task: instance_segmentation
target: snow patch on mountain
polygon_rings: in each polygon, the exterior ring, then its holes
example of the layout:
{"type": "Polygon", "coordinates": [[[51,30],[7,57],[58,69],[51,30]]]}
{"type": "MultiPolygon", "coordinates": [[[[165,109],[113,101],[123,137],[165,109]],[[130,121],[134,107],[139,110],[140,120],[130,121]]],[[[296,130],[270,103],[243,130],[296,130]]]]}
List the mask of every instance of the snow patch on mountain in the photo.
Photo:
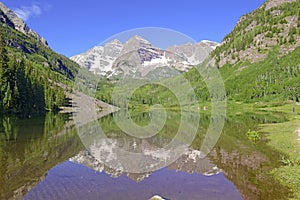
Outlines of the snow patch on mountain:
{"type": "Polygon", "coordinates": [[[208,40],[202,40],[201,42],[193,44],[189,43],[182,45],[169,47],[165,50],[163,50],[154,46],[146,39],[136,35],[128,40],[124,43],[122,43],[117,39],[110,41],[103,46],[96,46],[83,53],[70,58],[82,66],[97,74],[109,77],[115,75],[122,74],[134,76],[145,76],[150,72],[159,68],[165,67],[175,69],[181,72],[187,71],[194,66],[199,64],[205,60],[209,55],[210,52],[216,48],[219,44],[208,40]]]}

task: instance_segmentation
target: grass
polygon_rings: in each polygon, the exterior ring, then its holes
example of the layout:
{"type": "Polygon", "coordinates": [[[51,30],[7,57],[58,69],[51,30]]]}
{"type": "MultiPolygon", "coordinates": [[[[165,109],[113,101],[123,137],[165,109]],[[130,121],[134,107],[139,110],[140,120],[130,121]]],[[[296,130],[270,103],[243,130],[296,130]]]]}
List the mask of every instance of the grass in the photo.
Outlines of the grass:
{"type": "Polygon", "coordinates": [[[300,137],[296,131],[300,129],[300,104],[294,103],[291,101],[282,102],[250,103],[244,103],[240,102],[228,101],[227,104],[227,115],[236,115],[247,112],[272,112],[281,113],[287,118],[287,122],[279,123],[263,124],[259,126],[258,132],[249,130],[246,134],[249,140],[254,141],[259,140],[262,132],[266,136],[268,140],[268,144],[278,151],[282,152],[282,157],[280,161],[282,165],[279,167],[272,170],[271,173],[281,184],[288,187],[291,191],[293,195],[290,199],[300,199],[300,137]]]}
{"type": "Polygon", "coordinates": [[[271,174],[283,185],[289,187],[294,196],[290,199],[300,199],[300,144],[298,132],[295,131],[300,129],[300,105],[294,105],[294,114],[292,111],[293,104],[285,104],[273,108],[269,107],[266,108],[267,110],[278,111],[288,114],[288,121],[286,122],[275,124],[265,124],[260,126],[260,132],[267,133],[267,137],[269,140],[268,144],[283,153],[282,159],[281,160],[282,166],[278,168],[272,169],[271,174]]]}

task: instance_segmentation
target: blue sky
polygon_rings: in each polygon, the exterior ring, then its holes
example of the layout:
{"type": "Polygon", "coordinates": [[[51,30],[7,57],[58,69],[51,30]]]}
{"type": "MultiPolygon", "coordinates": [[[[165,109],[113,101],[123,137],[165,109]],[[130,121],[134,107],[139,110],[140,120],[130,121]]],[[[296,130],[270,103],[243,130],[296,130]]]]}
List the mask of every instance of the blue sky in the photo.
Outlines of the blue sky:
{"type": "Polygon", "coordinates": [[[178,1],[172,0],[153,0],[149,1],[137,0],[87,0],[83,1],[49,0],[1,0],[4,4],[22,16],[28,25],[46,39],[52,49],[68,57],[85,51],[93,46],[99,44],[106,39],[120,32],[136,28],[147,27],[161,27],[175,30],[187,35],[197,41],[205,39],[214,41],[221,42],[224,36],[230,32],[240,17],[260,6],[265,0],[251,0],[247,1],[235,0],[184,0],[178,1]]]}

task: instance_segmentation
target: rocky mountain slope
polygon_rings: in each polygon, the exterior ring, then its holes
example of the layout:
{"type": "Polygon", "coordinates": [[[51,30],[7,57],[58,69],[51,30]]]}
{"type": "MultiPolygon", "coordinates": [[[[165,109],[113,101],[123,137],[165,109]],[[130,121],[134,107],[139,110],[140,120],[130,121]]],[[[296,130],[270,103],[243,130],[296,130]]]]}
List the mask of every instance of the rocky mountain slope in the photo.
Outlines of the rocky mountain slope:
{"type": "Polygon", "coordinates": [[[0,2],[0,23],[4,30],[6,44],[9,48],[10,54],[23,54],[27,59],[42,65],[45,67],[49,67],[50,69],[66,76],[70,78],[74,78],[76,71],[79,67],[78,64],[70,60],[64,56],[52,51],[48,45],[46,40],[33,30],[21,19],[12,11],[0,2]]]}
{"type": "Polygon", "coordinates": [[[8,8],[4,4],[0,3],[0,80],[0,111],[4,113],[16,114],[25,117],[36,115],[44,114],[46,110],[57,110],[66,103],[66,85],[70,85],[76,74],[79,68],[78,64],[59,54],[51,50],[44,39],[31,29],[14,13],[8,8]]]}
{"type": "Polygon", "coordinates": [[[282,56],[296,49],[296,47],[300,46],[300,33],[299,29],[300,23],[300,4],[300,0],[268,0],[256,10],[241,17],[232,31],[224,39],[220,46],[212,53],[220,67],[224,66],[226,64],[235,64],[241,61],[248,61],[251,63],[255,63],[264,60],[267,56],[269,51],[275,47],[278,47],[279,51],[279,56],[282,56]]]}
{"type": "Polygon", "coordinates": [[[222,75],[225,82],[227,96],[232,99],[240,101],[282,101],[290,100],[300,102],[300,59],[299,55],[300,49],[300,0],[268,0],[254,11],[242,17],[234,28],[232,32],[225,37],[222,43],[212,54],[221,70],[222,75]]]}
{"type": "Polygon", "coordinates": [[[33,37],[40,42],[46,46],[48,46],[47,41],[43,38],[37,33],[28,27],[26,23],[21,19],[12,11],[8,8],[2,3],[0,1],[0,18],[1,22],[8,24],[11,27],[25,34],[25,35],[33,37]]]}
{"type": "Polygon", "coordinates": [[[124,43],[124,44],[117,40],[113,40],[107,43],[103,46],[96,46],[84,53],[71,57],[72,60],[94,72],[96,74],[110,76],[124,73],[127,74],[132,74],[144,76],[155,69],[163,67],[169,67],[178,71],[186,71],[194,65],[201,63],[206,58],[207,58],[210,52],[215,49],[218,44],[210,41],[202,41],[196,44],[186,44],[179,46],[173,46],[163,50],[154,46],[147,40],[139,36],[134,36],[124,43]]]}

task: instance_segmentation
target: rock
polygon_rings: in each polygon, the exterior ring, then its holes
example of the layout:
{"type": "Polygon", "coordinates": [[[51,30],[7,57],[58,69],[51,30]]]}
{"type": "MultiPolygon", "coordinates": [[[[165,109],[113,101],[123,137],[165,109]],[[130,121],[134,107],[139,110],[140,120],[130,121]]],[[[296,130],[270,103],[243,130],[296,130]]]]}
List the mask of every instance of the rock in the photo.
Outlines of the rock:
{"type": "Polygon", "coordinates": [[[155,75],[160,74],[164,77],[169,77],[168,75],[174,74],[174,71],[179,72],[184,72],[189,70],[195,65],[197,65],[204,61],[209,55],[211,51],[215,49],[219,44],[218,43],[205,40],[195,44],[190,43],[178,46],[172,46],[164,50],[161,49],[154,46],[148,41],[140,36],[135,36],[127,40],[124,44],[117,40],[113,40],[107,43],[103,46],[96,46],[84,53],[71,57],[71,59],[83,67],[85,67],[96,74],[108,77],[121,74],[137,77],[144,77],[148,75],[152,77],[155,75]]]}
{"type": "Polygon", "coordinates": [[[0,1],[0,9],[2,12],[0,16],[0,17],[4,23],[5,22],[8,25],[25,34],[26,35],[31,36],[38,40],[41,43],[46,46],[48,46],[48,42],[37,33],[28,27],[28,25],[12,11],[8,8],[2,3],[0,1]]]}
{"type": "Polygon", "coordinates": [[[157,195],[154,196],[148,200],[165,200],[165,199],[157,195]]]}

